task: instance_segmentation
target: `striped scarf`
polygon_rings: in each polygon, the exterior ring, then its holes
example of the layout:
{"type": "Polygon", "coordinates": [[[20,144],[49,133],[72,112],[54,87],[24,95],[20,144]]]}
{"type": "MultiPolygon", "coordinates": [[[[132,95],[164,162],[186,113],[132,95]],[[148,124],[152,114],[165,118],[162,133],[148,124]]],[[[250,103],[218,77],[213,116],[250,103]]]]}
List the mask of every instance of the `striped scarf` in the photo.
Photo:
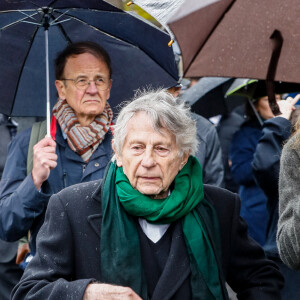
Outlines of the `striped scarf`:
{"type": "Polygon", "coordinates": [[[68,144],[73,151],[79,154],[82,158],[84,162],[88,162],[93,153],[97,148],[104,138],[108,130],[111,123],[113,117],[113,113],[111,109],[109,104],[107,102],[104,110],[101,114],[97,116],[91,124],[87,126],[81,126],[75,114],[73,109],[69,106],[66,100],[59,99],[53,109],[53,113],[57,120],[62,130],[66,135],[68,144]]]}

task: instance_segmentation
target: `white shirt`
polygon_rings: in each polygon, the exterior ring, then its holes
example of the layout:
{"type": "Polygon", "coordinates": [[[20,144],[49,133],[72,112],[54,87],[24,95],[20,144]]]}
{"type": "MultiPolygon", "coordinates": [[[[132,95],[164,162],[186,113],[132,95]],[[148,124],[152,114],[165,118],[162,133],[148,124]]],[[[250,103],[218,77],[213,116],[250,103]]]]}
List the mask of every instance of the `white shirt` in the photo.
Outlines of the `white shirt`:
{"type": "Polygon", "coordinates": [[[157,224],[153,224],[146,221],[145,219],[139,218],[138,220],[141,227],[143,231],[146,235],[152,242],[156,243],[160,240],[167,230],[170,225],[171,224],[161,224],[163,225],[157,224]]]}

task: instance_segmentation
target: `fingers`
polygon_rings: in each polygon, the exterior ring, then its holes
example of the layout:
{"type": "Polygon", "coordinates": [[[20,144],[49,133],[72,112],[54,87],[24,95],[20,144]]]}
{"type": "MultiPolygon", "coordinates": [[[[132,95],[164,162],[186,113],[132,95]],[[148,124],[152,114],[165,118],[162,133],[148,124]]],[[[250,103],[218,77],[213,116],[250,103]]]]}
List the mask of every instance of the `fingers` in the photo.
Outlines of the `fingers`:
{"type": "Polygon", "coordinates": [[[46,179],[47,180],[50,174],[50,170],[55,168],[57,165],[56,143],[51,137],[46,137],[39,141],[33,148],[33,163],[32,176],[34,184],[39,191],[42,184],[46,179]]]}
{"type": "Polygon", "coordinates": [[[26,243],[24,244],[18,248],[17,252],[16,263],[16,264],[20,264],[25,258],[26,255],[30,252],[29,245],[30,244],[26,243]]]}
{"type": "Polygon", "coordinates": [[[50,137],[46,136],[46,137],[39,141],[36,145],[38,145],[42,147],[49,146],[56,146],[56,142],[50,137]]]}
{"type": "Polygon", "coordinates": [[[127,287],[112,285],[108,284],[94,283],[93,284],[89,284],[85,292],[83,299],[86,300],[95,300],[99,299],[104,300],[137,300],[141,300],[141,299],[131,288],[127,287]]]}
{"type": "Polygon", "coordinates": [[[297,94],[294,98],[290,97],[289,97],[284,101],[286,101],[292,105],[294,106],[298,101],[300,98],[300,94],[297,94]]]}

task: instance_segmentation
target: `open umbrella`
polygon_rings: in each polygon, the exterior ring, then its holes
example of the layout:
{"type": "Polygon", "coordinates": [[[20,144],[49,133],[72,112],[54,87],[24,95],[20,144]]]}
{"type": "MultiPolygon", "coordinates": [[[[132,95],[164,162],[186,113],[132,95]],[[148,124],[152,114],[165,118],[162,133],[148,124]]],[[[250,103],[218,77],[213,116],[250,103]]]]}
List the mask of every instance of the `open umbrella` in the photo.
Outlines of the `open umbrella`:
{"type": "Polygon", "coordinates": [[[180,11],[193,4],[193,0],[185,0],[183,5],[169,22],[169,26],[175,35],[181,49],[183,58],[183,67],[185,76],[221,76],[241,78],[254,78],[266,80],[269,84],[269,98],[275,100],[274,90],[271,94],[272,81],[300,82],[298,71],[300,67],[300,41],[299,28],[300,24],[299,13],[299,2],[295,0],[274,0],[270,1],[264,0],[221,0],[203,8],[194,10],[191,14],[180,17],[180,11]]]}
{"type": "MultiPolygon", "coordinates": [[[[226,93],[226,97],[236,95],[246,97],[251,99],[255,99],[267,96],[267,91],[265,82],[263,80],[249,79],[240,78],[234,80],[228,89],[226,93]]],[[[295,92],[300,93],[300,83],[274,82],[274,89],[276,94],[293,93],[295,92]]]]}
{"type": "Polygon", "coordinates": [[[240,96],[231,96],[227,97],[225,96],[228,89],[230,87],[234,80],[233,78],[215,77],[204,77],[199,79],[197,83],[183,92],[181,96],[180,95],[181,99],[191,106],[191,110],[196,113],[205,117],[205,118],[209,118],[218,115],[222,115],[227,114],[232,111],[236,107],[244,103],[245,98],[240,96]]]}
{"type": "MultiPolygon", "coordinates": [[[[265,81],[261,80],[251,79],[244,79],[240,78],[234,80],[234,81],[227,91],[224,97],[241,96],[246,98],[253,111],[261,125],[263,125],[263,121],[256,109],[254,105],[252,100],[267,96],[267,90],[266,86],[265,81]]],[[[300,92],[300,84],[294,83],[278,82],[274,82],[274,90],[275,94],[281,94],[293,92],[300,92]]]]}
{"type": "Polygon", "coordinates": [[[113,72],[113,86],[109,101],[114,111],[117,105],[124,100],[132,97],[137,89],[147,87],[169,87],[175,85],[178,79],[177,70],[172,49],[168,47],[169,36],[154,26],[101,0],[72,1],[59,0],[6,1],[0,0],[0,87],[1,93],[0,112],[8,115],[21,116],[45,116],[46,110],[46,98],[51,99],[53,105],[56,100],[56,91],[54,85],[54,75],[52,63],[57,53],[69,43],[85,40],[97,42],[105,48],[111,56],[113,72]]]}
{"type": "MultiPolygon", "coordinates": [[[[169,29],[167,25],[168,20],[169,20],[184,2],[184,0],[161,0],[157,1],[153,0],[134,0],[129,2],[128,0],[127,5],[136,4],[157,20],[166,30],[170,35],[173,40],[173,33],[169,29]]],[[[193,4],[185,7],[184,14],[187,14],[196,9],[199,9],[219,0],[193,0],[193,4]]],[[[179,10],[183,13],[182,9],[179,10]]],[[[172,40],[171,42],[170,44],[172,44],[172,40]]]]}

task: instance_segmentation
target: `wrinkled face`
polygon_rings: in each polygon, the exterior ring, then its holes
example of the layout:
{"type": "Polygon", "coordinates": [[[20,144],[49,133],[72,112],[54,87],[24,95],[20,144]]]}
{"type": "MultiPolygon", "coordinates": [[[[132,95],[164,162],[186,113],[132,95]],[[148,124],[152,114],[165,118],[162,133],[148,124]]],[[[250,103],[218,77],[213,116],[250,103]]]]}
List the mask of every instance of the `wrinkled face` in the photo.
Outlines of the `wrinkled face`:
{"type": "Polygon", "coordinates": [[[161,134],[153,129],[151,121],[145,112],[139,112],[133,116],[127,125],[127,135],[121,152],[118,156],[116,152],[117,166],[122,167],[124,172],[128,178],[133,188],[144,194],[157,198],[165,198],[168,194],[169,188],[175,177],[188,160],[189,152],[182,157],[177,156],[179,152],[176,143],[175,136],[165,129],[163,129],[161,134]]]}
{"type": "MultiPolygon", "coordinates": [[[[267,120],[274,117],[274,114],[273,114],[271,109],[269,105],[268,98],[267,96],[259,99],[255,104],[256,109],[260,115],[263,119],[267,120]]],[[[279,101],[280,99],[280,95],[276,95],[276,100],[279,101]]]]}
{"type": "Polygon", "coordinates": [[[55,84],[60,98],[66,100],[73,109],[80,123],[91,123],[95,117],[103,112],[107,101],[110,95],[111,82],[109,74],[109,70],[105,62],[89,53],[79,54],[68,58],[64,69],[63,77],[68,79],[87,78],[90,80],[101,77],[106,80],[109,80],[109,85],[108,89],[103,91],[98,89],[93,81],[90,82],[90,84],[86,90],[81,90],[76,87],[73,81],[56,80],[55,84]]]}

